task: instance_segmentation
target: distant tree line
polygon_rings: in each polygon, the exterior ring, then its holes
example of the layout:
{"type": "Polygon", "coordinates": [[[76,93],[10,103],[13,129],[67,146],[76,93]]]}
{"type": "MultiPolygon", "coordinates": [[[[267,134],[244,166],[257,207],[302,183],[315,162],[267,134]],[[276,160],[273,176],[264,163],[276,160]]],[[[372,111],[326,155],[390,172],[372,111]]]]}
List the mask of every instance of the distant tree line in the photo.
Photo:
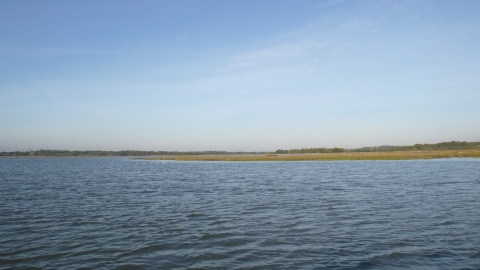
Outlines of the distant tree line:
{"type": "Polygon", "coordinates": [[[338,153],[347,151],[343,148],[304,148],[300,149],[296,149],[284,150],[280,149],[274,152],[276,154],[292,154],[311,153],[338,153]]]}
{"type": "Polygon", "coordinates": [[[384,145],[384,146],[366,147],[364,147],[356,149],[352,149],[349,151],[356,152],[368,152],[385,151],[389,151],[398,146],[394,146],[384,145]]]}
{"type": "MultiPolygon", "coordinates": [[[[272,152],[238,152],[216,151],[188,151],[184,152],[178,151],[141,151],[133,150],[111,151],[103,151],[97,150],[91,151],[47,150],[28,151],[0,152],[0,156],[55,156],[59,157],[66,156],[144,156],[167,155],[231,155],[254,154],[269,154],[272,152]]],[[[387,146],[365,147],[356,149],[332,148],[308,148],[284,150],[280,149],[274,152],[274,154],[292,154],[315,153],[330,153],[353,152],[366,152],[389,151],[408,151],[431,150],[449,150],[480,149],[480,142],[462,142],[453,141],[434,144],[416,144],[412,146],[387,146]]]]}
{"type": "Polygon", "coordinates": [[[367,152],[390,151],[408,151],[431,150],[451,150],[474,149],[480,149],[480,142],[462,142],[453,141],[449,142],[445,142],[434,144],[416,144],[412,146],[390,146],[388,145],[372,147],[364,147],[356,149],[332,148],[310,148],[296,149],[284,150],[280,149],[274,152],[276,154],[289,154],[312,153],[326,153],[353,152],[367,152]]]}
{"type": "Polygon", "coordinates": [[[350,150],[354,152],[363,152],[386,151],[408,151],[431,150],[457,150],[476,149],[480,149],[480,142],[466,142],[452,141],[450,142],[445,142],[434,144],[416,144],[412,146],[388,146],[370,147],[366,147],[350,150]]]}
{"type": "Polygon", "coordinates": [[[73,150],[75,151],[63,150],[43,150],[30,151],[1,152],[0,151],[0,156],[55,156],[59,157],[66,156],[143,156],[166,155],[214,155],[237,154],[262,154],[267,152],[237,152],[215,151],[189,151],[185,152],[177,151],[141,151],[133,150],[111,151],[102,151],[98,150],[92,151],[81,151],[73,150]]]}

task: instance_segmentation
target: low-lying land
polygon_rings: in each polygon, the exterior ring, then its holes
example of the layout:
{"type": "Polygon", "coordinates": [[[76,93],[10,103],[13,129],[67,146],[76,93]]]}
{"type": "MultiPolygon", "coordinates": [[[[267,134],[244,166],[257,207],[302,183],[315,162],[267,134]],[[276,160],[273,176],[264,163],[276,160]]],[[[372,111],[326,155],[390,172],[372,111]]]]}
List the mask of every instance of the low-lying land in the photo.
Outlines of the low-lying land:
{"type": "Polygon", "coordinates": [[[280,149],[274,152],[239,152],[217,151],[145,151],[131,150],[111,151],[91,150],[84,151],[72,150],[47,150],[43,149],[34,151],[29,151],[0,152],[0,157],[107,157],[118,156],[141,157],[145,159],[172,160],[196,160],[229,161],[277,161],[316,160],[381,160],[449,158],[456,157],[480,157],[480,142],[466,142],[453,141],[433,144],[417,144],[410,146],[390,146],[386,145],[371,147],[364,147],[355,149],[333,148],[308,148],[284,150],[280,149]]]}
{"type": "Polygon", "coordinates": [[[250,155],[193,155],[171,156],[150,156],[141,159],[152,160],[168,160],[191,161],[311,161],[356,160],[398,160],[421,159],[455,158],[466,157],[471,157],[480,158],[480,149],[468,149],[466,150],[438,150],[416,151],[396,151],[374,152],[353,152],[331,153],[296,154],[284,154],[250,155]]]}

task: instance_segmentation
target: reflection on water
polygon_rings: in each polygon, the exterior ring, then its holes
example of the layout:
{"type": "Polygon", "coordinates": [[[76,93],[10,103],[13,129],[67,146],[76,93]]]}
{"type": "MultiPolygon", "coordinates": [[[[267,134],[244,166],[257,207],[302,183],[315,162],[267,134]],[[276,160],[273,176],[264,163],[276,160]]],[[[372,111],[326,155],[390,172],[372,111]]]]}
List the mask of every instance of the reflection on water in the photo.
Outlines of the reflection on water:
{"type": "Polygon", "coordinates": [[[2,158],[0,164],[0,268],[69,268],[121,269],[224,268],[389,269],[409,267],[413,269],[480,269],[480,159],[396,161],[282,162],[170,162],[129,160],[125,158],[86,158],[12,159],[2,158]]]}

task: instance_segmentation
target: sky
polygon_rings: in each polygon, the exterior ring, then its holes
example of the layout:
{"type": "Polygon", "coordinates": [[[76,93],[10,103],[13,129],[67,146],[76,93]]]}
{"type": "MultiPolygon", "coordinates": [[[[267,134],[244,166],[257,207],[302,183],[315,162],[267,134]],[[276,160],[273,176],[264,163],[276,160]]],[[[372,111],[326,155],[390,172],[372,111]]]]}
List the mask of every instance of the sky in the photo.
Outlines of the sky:
{"type": "Polygon", "coordinates": [[[431,1],[333,0],[317,1],[247,0],[241,1],[185,0],[165,1],[110,1],[0,0],[0,151],[21,151],[45,149],[81,150],[250,151],[274,151],[278,149],[333,147],[353,148],[386,145],[408,145],[449,141],[480,141],[480,9],[480,1],[431,1]]]}

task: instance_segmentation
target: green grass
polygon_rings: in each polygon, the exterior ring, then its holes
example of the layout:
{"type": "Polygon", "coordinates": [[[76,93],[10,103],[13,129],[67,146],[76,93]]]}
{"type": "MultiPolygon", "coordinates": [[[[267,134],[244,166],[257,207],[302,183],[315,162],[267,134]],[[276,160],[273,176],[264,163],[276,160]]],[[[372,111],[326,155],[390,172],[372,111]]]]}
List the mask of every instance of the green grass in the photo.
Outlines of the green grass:
{"type": "Polygon", "coordinates": [[[168,160],[191,161],[312,161],[316,160],[321,161],[344,160],[398,160],[421,159],[449,158],[466,157],[471,157],[480,158],[480,150],[473,150],[440,150],[418,151],[396,151],[374,152],[354,152],[332,153],[300,154],[259,155],[201,155],[167,156],[150,156],[142,159],[151,160],[168,160]]]}

